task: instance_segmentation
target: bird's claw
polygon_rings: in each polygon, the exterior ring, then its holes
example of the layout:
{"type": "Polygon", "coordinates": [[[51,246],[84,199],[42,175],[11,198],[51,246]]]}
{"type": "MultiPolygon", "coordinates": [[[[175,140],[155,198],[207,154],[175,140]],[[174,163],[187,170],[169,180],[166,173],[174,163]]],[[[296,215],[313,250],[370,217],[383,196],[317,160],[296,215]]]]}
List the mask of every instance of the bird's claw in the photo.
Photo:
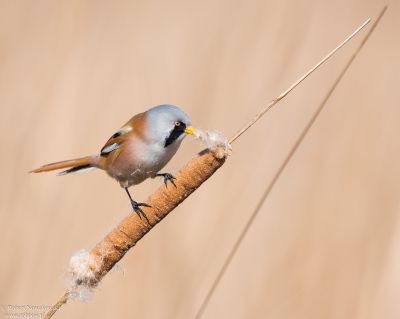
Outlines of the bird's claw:
{"type": "Polygon", "coordinates": [[[169,173],[161,173],[156,175],[157,176],[162,176],[164,179],[164,183],[167,188],[168,186],[168,181],[172,183],[175,187],[177,187],[174,181],[175,180],[177,179],[171,174],[169,173]]]}
{"type": "Polygon", "coordinates": [[[143,207],[151,207],[151,206],[145,203],[140,203],[132,200],[131,203],[132,207],[134,211],[139,217],[141,220],[143,215],[144,219],[145,218],[148,223],[149,223],[149,221],[146,215],[142,209],[140,208],[143,207]]]}

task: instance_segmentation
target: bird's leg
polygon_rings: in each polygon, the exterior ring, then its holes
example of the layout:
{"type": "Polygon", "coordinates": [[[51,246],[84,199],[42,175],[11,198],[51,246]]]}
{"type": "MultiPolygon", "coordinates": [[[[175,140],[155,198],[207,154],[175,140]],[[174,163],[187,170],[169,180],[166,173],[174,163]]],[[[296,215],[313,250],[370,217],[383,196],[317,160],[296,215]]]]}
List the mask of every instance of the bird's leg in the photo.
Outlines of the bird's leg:
{"type": "Polygon", "coordinates": [[[149,223],[149,221],[143,210],[140,208],[141,206],[146,207],[151,207],[151,206],[145,203],[139,203],[133,200],[129,192],[128,187],[124,187],[125,190],[129,198],[133,209],[140,218],[142,218],[141,215],[145,218],[148,223],[149,223]]]}
{"type": "Polygon", "coordinates": [[[171,182],[176,188],[176,185],[174,181],[176,179],[172,174],[168,173],[158,173],[160,174],[156,174],[156,176],[162,176],[164,179],[164,183],[167,188],[168,182],[168,181],[171,182]]]}

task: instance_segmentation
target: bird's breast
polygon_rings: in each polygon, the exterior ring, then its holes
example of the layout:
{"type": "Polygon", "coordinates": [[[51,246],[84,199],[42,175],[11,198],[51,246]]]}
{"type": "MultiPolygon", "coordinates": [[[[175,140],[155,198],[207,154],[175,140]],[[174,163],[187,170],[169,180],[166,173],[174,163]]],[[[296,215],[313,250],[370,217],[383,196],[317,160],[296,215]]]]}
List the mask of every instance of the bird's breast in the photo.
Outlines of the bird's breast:
{"type": "Polygon", "coordinates": [[[138,184],[140,183],[149,177],[152,177],[156,174],[166,165],[176,152],[179,147],[180,143],[175,143],[167,147],[164,147],[164,143],[147,143],[140,139],[127,141],[121,145],[118,149],[109,154],[107,158],[106,169],[107,173],[117,180],[123,187],[138,184]]]}

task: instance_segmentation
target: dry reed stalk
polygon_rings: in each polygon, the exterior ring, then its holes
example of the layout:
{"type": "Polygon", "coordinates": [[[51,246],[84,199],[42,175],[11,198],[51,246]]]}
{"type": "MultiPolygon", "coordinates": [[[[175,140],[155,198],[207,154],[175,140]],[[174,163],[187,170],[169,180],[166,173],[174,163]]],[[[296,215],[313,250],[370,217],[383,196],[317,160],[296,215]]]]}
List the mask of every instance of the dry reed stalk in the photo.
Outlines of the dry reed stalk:
{"type": "MultiPolygon", "coordinates": [[[[133,214],[127,217],[88,253],[84,262],[76,265],[69,265],[73,281],[71,286],[58,301],[46,314],[44,318],[50,319],[75,293],[81,287],[89,289],[94,288],[101,280],[125,254],[134,245],[160,221],[165,217],[223,165],[229,153],[229,144],[223,142],[203,151],[176,174],[176,188],[172,187],[166,188],[161,186],[146,202],[152,207],[144,208],[148,221],[138,218],[133,214]]],[[[369,18],[345,40],[285,91],[271,102],[247,124],[229,140],[233,142],[257,121],[270,109],[274,106],[344,45],[348,42],[363,28],[370,22],[369,18]]]]}
{"type": "Polygon", "coordinates": [[[227,156],[225,152],[207,150],[192,160],[181,170],[176,174],[175,187],[161,187],[146,201],[151,207],[145,209],[148,222],[144,219],[140,219],[134,214],[129,215],[92,250],[90,254],[95,262],[95,266],[94,271],[95,275],[91,284],[96,285],[102,278],[125,254],[135,244],[170,212],[175,208],[221,167],[224,163],[227,156]]]}
{"type": "Polygon", "coordinates": [[[80,286],[90,289],[95,287],[101,280],[125,254],[134,245],[159,222],[184,200],[221,167],[225,161],[227,153],[219,148],[215,150],[206,150],[200,153],[175,175],[176,178],[175,183],[176,187],[160,187],[146,202],[152,207],[146,207],[145,211],[148,221],[138,218],[136,214],[131,214],[122,220],[118,226],[114,229],[91,250],[89,257],[87,267],[82,274],[75,276],[74,286],[63,295],[59,300],[46,314],[44,318],[51,318],[61,306],[74,296],[74,289],[80,286]]]}
{"type": "Polygon", "coordinates": [[[372,34],[387,9],[386,5],[382,10],[373,24],[343,68],[322,101],[305,126],[299,137],[298,137],[280,166],[267,186],[264,192],[247,221],[240,232],[231,249],[210,287],[201,304],[195,316],[196,319],[200,319],[204,313],[217,287],[218,286],[227,270],[247,233],[264,204],[273,188],[288,164],[296,152],[311,128],[326,105],[329,99],[353,62],[365,44],[372,34]]]}

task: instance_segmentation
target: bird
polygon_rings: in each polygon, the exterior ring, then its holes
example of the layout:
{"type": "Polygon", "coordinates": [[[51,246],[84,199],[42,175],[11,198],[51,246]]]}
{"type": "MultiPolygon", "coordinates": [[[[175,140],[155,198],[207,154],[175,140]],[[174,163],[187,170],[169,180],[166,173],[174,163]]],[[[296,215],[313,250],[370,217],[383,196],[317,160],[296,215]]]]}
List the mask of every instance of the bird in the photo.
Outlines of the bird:
{"type": "Polygon", "coordinates": [[[151,108],[144,112],[135,115],[117,131],[112,135],[97,154],[74,159],[47,164],[31,171],[31,174],[63,169],[58,175],[64,175],[98,169],[104,170],[108,175],[115,179],[127,194],[133,210],[140,218],[144,217],[148,221],[147,217],[141,207],[151,207],[147,204],[135,201],[132,197],[128,188],[141,183],[147,179],[159,176],[164,177],[165,187],[170,182],[175,186],[175,177],[169,173],[160,173],[164,166],[168,163],[178,150],[185,136],[195,134],[195,130],[191,125],[190,117],[176,105],[163,104],[151,108]]]}

